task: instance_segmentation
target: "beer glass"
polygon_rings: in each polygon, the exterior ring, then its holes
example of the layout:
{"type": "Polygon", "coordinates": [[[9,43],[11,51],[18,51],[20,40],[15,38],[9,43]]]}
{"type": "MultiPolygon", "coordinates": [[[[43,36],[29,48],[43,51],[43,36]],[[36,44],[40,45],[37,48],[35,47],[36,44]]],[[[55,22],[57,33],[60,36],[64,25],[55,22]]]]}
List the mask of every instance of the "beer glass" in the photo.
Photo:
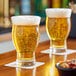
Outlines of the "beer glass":
{"type": "Polygon", "coordinates": [[[71,18],[70,20],[71,13],[71,9],[68,9],[64,8],[66,9],[56,8],[52,9],[48,8],[46,10],[46,17],[47,15],[46,20],[46,28],[48,35],[50,39],[50,48],[52,49],[52,53],[55,54],[59,54],[57,55],[61,54],[65,54],[67,49],[67,41],[66,43],[67,39],[67,38],[70,32],[71,26],[71,18]]]}
{"type": "Polygon", "coordinates": [[[12,29],[12,37],[15,47],[17,51],[17,61],[19,66],[25,66],[30,65],[28,66],[33,65],[35,64],[35,51],[39,41],[39,38],[40,34],[39,29],[40,17],[38,16],[13,16],[12,18],[11,16],[12,24],[13,24],[12,29]]]}

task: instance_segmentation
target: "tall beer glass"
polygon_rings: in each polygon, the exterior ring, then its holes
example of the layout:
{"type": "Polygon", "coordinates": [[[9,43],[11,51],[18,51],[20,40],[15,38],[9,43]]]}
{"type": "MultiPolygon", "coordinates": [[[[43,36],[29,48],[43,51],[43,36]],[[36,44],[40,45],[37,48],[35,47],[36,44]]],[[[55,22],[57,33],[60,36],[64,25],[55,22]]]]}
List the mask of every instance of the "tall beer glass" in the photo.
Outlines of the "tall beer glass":
{"type": "Polygon", "coordinates": [[[67,48],[67,46],[66,41],[68,36],[70,32],[71,24],[70,15],[71,17],[71,9],[64,9],[56,8],[52,9],[48,8],[47,10],[46,8],[46,17],[47,15],[46,22],[46,28],[48,35],[50,39],[50,47],[52,48],[53,54],[58,54],[65,53],[65,52],[67,48]]]}
{"type": "Polygon", "coordinates": [[[40,34],[39,29],[40,17],[36,16],[14,16],[11,18],[13,26],[12,29],[12,38],[17,51],[17,59],[18,65],[22,66],[33,65],[35,62],[35,51],[39,41],[39,38],[40,34]]]}

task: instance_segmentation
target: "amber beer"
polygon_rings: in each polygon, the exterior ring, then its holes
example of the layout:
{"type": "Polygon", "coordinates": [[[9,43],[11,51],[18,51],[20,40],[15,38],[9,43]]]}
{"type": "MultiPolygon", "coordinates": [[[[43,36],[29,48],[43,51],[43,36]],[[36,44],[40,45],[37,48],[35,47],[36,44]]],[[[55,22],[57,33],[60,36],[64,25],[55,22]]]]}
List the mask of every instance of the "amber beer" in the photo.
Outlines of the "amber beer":
{"type": "Polygon", "coordinates": [[[66,44],[66,40],[69,34],[71,26],[70,22],[71,10],[72,9],[61,9],[55,8],[53,9],[46,9],[46,16],[47,14],[46,23],[46,29],[48,34],[51,41],[50,40],[50,45],[53,49],[54,52],[58,52],[59,53],[61,51],[65,51],[67,47],[66,44]]]}
{"type": "Polygon", "coordinates": [[[12,33],[12,38],[17,51],[17,60],[20,64],[18,65],[26,65],[32,63],[33,64],[35,60],[35,52],[37,45],[39,41],[39,35],[40,37],[39,28],[40,17],[33,16],[35,17],[31,16],[32,17],[28,16],[30,17],[26,16],[19,16],[17,17],[12,17],[13,22],[12,33]],[[20,19],[21,21],[23,22],[18,22],[18,23],[16,22],[20,19]],[[23,19],[21,20],[20,18],[21,18],[23,19]],[[15,21],[16,18],[17,21],[15,21]],[[38,21],[37,23],[35,22],[38,21]]]}
{"type": "Polygon", "coordinates": [[[38,28],[38,25],[13,25],[12,36],[16,49],[18,53],[17,57],[19,61],[20,60],[29,60],[31,59],[32,61],[33,57],[33,54],[35,50],[35,48],[37,45],[39,41],[38,38],[39,33],[37,33],[39,32],[35,29],[38,28]],[[25,56],[24,57],[24,58],[21,57],[25,56]],[[21,59],[21,58],[22,58],[23,59],[21,59]]]}
{"type": "Polygon", "coordinates": [[[66,17],[68,18],[63,17],[61,18],[62,17],[58,18],[58,17],[53,18],[47,17],[46,24],[46,28],[49,36],[52,41],[53,45],[51,46],[58,48],[65,47],[65,46],[64,42],[68,35],[70,31],[70,27],[72,27],[68,24],[70,24],[70,18],[66,17]]]}

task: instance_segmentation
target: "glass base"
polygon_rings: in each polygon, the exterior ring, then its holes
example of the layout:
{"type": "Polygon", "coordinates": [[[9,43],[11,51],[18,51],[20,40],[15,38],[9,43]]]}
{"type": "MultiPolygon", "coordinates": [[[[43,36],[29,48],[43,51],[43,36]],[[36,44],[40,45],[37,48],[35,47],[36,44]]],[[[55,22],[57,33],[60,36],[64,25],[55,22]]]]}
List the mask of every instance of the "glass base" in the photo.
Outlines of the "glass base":
{"type": "Polygon", "coordinates": [[[56,48],[50,47],[51,52],[50,55],[51,58],[51,55],[59,55],[64,56],[64,61],[68,60],[67,59],[67,55],[66,51],[67,53],[67,48],[56,48]]]}
{"type": "Polygon", "coordinates": [[[29,52],[31,53],[28,52],[24,53],[26,52],[22,53],[17,53],[17,62],[18,66],[33,66],[35,63],[35,55],[33,51],[33,53],[29,52]]]}
{"type": "Polygon", "coordinates": [[[62,54],[66,54],[66,48],[52,48],[52,53],[55,54],[60,54],[58,55],[62,54]]]}
{"type": "Polygon", "coordinates": [[[29,61],[24,61],[16,60],[18,66],[23,66],[24,67],[31,66],[35,65],[35,60],[29,61]]]}

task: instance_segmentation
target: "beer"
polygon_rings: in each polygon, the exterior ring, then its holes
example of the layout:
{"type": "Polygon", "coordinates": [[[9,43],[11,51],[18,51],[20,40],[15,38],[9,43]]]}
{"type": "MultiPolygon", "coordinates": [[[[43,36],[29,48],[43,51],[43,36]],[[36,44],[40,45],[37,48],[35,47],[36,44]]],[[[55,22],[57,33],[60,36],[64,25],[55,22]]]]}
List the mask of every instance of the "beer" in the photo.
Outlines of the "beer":
{"type": "Polygon", "coordinates": [[[47,17],[46,24],[46,28],[49,36],[52,41],[53,45],[51,46],[56,47],[65,47],[64,42],[68,35],[70,31],[70,24],[69,26],[70,22],[69,18],[70,20],[70,18],[63,17],[61,18],[62,17],[58,18],[59,17],[53,18],[47,17]],[[68,21],[69,21],[69,22],[68,23],[68,21]]]}
{"type": "Polygon", "coordinates": [[[38,16],[38,19],[36,19],[32,17],[31,18],[29,17],[31,19],[27,19],[29,18],[25,16],[21,16],[23,17],[22,19],[18,18],[21,17],[19,15],[18,17],[16,20],[24,20],[18,23],[17,21],[13,20],[14,24],[13,22],[12,33],[12,38],[17,51],[17,59],[20,64],[19,65],[25,64],[24,63],[24,62],[28,63],[29,62],[30,63],[35,61],[35,51],[39,41],[40,36],[39,29],[39,24],[40,20],[38,16]]]}
{"type": "MultiPolygon", "coordinates": [[[[31,57],[32,60],[32,57],[33,57],[33,53],[35,51],[35,48],[36,48],[37,44],[38,44],[39,40],[38,38],[39,36],[38,35],[39,35],[39,32],[37,31],[38,25],[13,25],[13,30],[12,31],[14,31],[12,33],[13,40],[17,51],[21,56],[24,56],[25,58],[21,60],[25,60],[25,59],[28,60],[31,57]]],[[[20,60],[21,59],[21,57],[19,57],[19,55],[18,55],[18,59],[20,60]],[[20,59],[19,58],[20,58],[20,59]]]]}
{"type": "Polygon", "coordinates": [[[52,46],[52,47],[57,48],[64,48],[66,46],[65,41],[66,40],[68,36],[70,31],[70,26],[71,28],[70,24],[70,20],[71,10],[69,9],[46,9],[46,16],[47,14],[46,23],[46,29],[49,36],[51,40],[52,46]]]}

